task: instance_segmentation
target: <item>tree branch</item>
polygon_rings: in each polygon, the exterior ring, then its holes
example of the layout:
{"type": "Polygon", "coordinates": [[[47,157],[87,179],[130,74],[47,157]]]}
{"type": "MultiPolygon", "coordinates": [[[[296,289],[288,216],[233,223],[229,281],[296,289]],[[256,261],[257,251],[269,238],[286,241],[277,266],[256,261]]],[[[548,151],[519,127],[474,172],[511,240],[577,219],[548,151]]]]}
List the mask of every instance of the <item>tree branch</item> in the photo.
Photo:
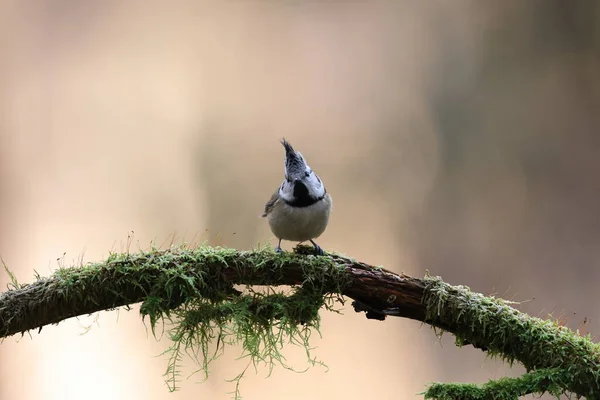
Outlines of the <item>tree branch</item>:
{"type": "MultiPolygon", "coordinates": [[[[523,382],[527,382],[528,393],[560,390],[594,399],[600,392],[600,360],[597,344],[553,322],[531,317],[514,309],[507,302],[472,292],[466,287],[448,285],[438,278],[426,277],[422,279],[395,273],[338,255],[331,254],[321,257],[309,256],[305,247],[297,247],[297,253],[278,254],[268,249],[245,252],[222,248],[201,247],[193,249],[176,248],[131,254],[113,254],[104,262],[77,267],[59,269],[51,276],[0,294],[0,337],[6,337],[59,322],[68,318],[142,302],[141,313],[150,317],[153,326],[159,318],[182,312],[180,334],[190,333],[195,324],[235,319],[236,307],[243,307],[263,328],[273,320],[285,320],[287,324],[304,325],[318,318],[318,310],[327,295],[341,294],[353,299],[355,311],[366,312],[367,318],[383,320],[387,316],[403,317],[421,321],[454,334],[459,345],[469,344],[512,362],[516,360],[522,363],[528,371],[552,371],[552,374],[532,374],[514,382],[507,380],[503,387],[523,391],[523,382]],[[249,297],[235,289],[234,285],[296,286],[297,290],[293,296],[273,295],[249,297]]],[[[425,392],[426,398],[451,398],[436,384],[425,392]]],[[[471,398],[476,398],[484,390],[491,390],[489,386],[473,389],[471,398]]]]}

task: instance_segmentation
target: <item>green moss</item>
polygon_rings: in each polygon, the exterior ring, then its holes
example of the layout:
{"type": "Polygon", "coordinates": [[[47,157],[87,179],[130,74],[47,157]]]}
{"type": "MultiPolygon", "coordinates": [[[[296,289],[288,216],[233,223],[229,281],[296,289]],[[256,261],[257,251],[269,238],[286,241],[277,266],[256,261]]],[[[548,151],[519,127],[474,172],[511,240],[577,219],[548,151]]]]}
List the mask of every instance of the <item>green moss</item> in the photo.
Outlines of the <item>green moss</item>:
{"type": "Polygon", "coordinates": [[[506,301],[471,292],[466,286],[451,286],[443,282],[438,278],[426,277],[427,285],[423,301],[426,306],[426,321],[434,325],[445,327],[455,335],[457,345],[471,344],[488,352],[491,357],[497,356],[510,363],[517,361],[523,364],[528,371],[542,371],[529,373],[518,379],[506,379],[490,383],[483,386],[456,384],[435,384],[425,393],[427,398],[436,399],[475,399],[486,398],[509,399],[515,398],[514,393],[521,393],[524,386],[530,385],[531,392],[541,393],[547,391],[556,395],[563,391],[582,394],[590,398],[598,398],[600,383],[600,370],[598,366],[598,345],[592,342],[589,337],[582,337],[553,321],[531,317],[516,310],[506,301]],[[483,394],[495,393],[494,397],[479,397],[483,394]]]}
{"type": "MultiPolygon", "coordinates": [[[[222,351],[224,345],[241,344],[243,351],[242,357],[249,357],[249,365],[265,364],[270,370],[277,364],[289,369],[281,352],[284,343],[293,343],[305,347],[309,363],[313,364],[317,361],[310,355],[309,339],[313,331],[319,331],[319,309],[324,306],[331,309],[333,304],[331,293],[340,293],[346,279],[342,269],[327,258],[287,253],[279,254],[270,249],[261,249],[250,252],[240,252],[231,249],[200,247],[192,250],[177,249],[155,254],[147,261],[160,271],[141,306],[141,315],[149,317],[153,333],[159,322],[167,322],[171,327],[169,334],[173,344],[167,352],[169,356],[169,364],[166,372],[169,389],[176,390],[179,380],[178,372],[186,354],[199,365],[199,371],[208,376],[209,365],[222,351]],[[259,285],[283,275],[283,268],[291,263],[301,266],[303,283],[291,289],[291,294],[277,293],[272,290],[267,293],[257,291],[248,285],[243,293],[235,289],[222,276],[224,269],[234,270],[250,284],[259,285]]],[[[122,266],[129,259],[127,255],[114,255],[112,262],[122,266]]],[[[240,374],[236,379],[235,395],[238,396],[240,374]]]]}
{"type": "Polygon", "coordinates": [[[2,258],[0,258],[0,262],[2,263],[4,269],[8,276],[10,281],[7,285],[8,290],[15,290],[20,288],[21,286],[18,281],[15,274],[8,267],[2,258]]]}
{"type": "MultiPolygon", "coordinates": [[[[291,343],[305,347],[309,364],[319,363],[310,354],[309,338],[319,329],[319,309],[333,310],[334,301],[349,283],[345,267],[349,260],[340,256],[315,257],[311,247],[301,246],[293,253],[278,254],[267,247],[248,252],[202,246],[194,248],[181,246],[163,250],[152,249],[148,252],[110,254],[107,261],[73,268],[61,268],[48,278],[36,277],[37,281],[29,285],[20,285],[12,275],[12,289],[0,295],[5,299],[21,298],[0,309],[0,337],[54,323],[76,315],[142,302],[140,312],[156,336],[157,328],[166,328],[173,344],[166,352],[169,358],[166,374],[169,389],[177,389],[181,364],[187,356],[198,364],[198,371],[207,377],[210,363],[223,352],[224,346],[237,343],[243,348],[241,356],[248,358],[248,366],[265,365],[269,371],[277,364],[289,369],[281,352],[284,344],[291,343]],[[282,287],[270,286],[260,287],[277,281],[282,287]],[[247,285],[234,287],[231,282],[247,285]]],[[[582,337],[553,321],[530,317],[514,309],[511,302],[471,292],[467,287],[449,285],[429,275],[416,287],[424,287],[425,322],[453,333],[459,346],[470,344],[510,363],[521,362],[529,372],[518,378],[505,378],[482,385],[435,383],[423,394],[430,399],[513,399],[523,394],[548,392],[557,396],[562,393],[574,393],[590,398],[600,398],[600,348],[588,337],[582,337]]],[[[236,397],[246,367],[238,376],[234,377],[236,397]]]]}
{"type": "Polygon", "coordinates": [[[267,294],[254,292],[218,302],[199,299],[190,300],[177,309],[171,312],[170,321],[173,325],[170,335],[174,345],[167,351],[170,357],[167,371],[169,387],[174,390],[179,382],[177,373],[184,354],[191,355],[193,360],[197,362],[202,372],[207,376],[209,364],[221,353],[224,345],[241,344],[243,349],[242,357],[249,357],[249,364],[256,365],[262,363],[271,370],[276,365],[281,365],[287,368],[281,350],[285,343],[294,343],[305,347],[311,363],[316,361],[310,357],[309,339],[313,330],[318,330],[319,326],[318,310],[324,303],[323,295],[310,289],[296,288],[290,297],[281,293],[267,294]]]}
{"type": "Polygon", "coordinates": [[[559,369],[544,369],[529,373],[517,378],[504,378],[486,383],[482,385],[454,383],[440,383],[432,384],[424,394],[426,399],[447,400],[500,400],[517,399],[521,396],[529,394],[536,394],[541,395],[547,392],[557,397],[562,394],[565,382],[562,381],[563,377],[563,372],[559,369]]]}
{"type": "MultiPolygon", "coordinates": [[[[116,307],[142,300],[140,311],[155,336],[166,328],[173,345],[165,352],[169,360],[166,372],[167,384],[172,391],[178,387],[180,367],[186,357],[197,363],[199,372],[207,376],[210,363],[221,354],[225,345],[240,344],[243,350],[241,357],[247,357],[249,365],[265,364],[270,371],[277,364],[289,369],[281,352],[283,345],[287,342],[305,347],[310,366],[319,362],[310,355],[309,337],[319,329],[319,310],[323,307],[333,311],[334,297],[348,283],[344,268],[328,257],[315,257],[306,246],[298,247],[295,253],[277,253],[268,247],[244,253],[233,249],[203,246],[192,248],[176,246],[169,249],[135,253],[111,253],[106,261],[73,268],[60,268],[49,278],[39,278],[35,284],[42,287],[43,296],[42,301],[70,309],[70,305],[77,304],[79,309],[95,311],[98,304],[112,304],[116,307]],[[282,286],[279,290],[272,286],[260,290],[260,286],[278,279],[285,285],[284,277],[290,283],[302,284],[282,286]],[[245,283],[245,287],[233,288],[232,281],[245,283]]],[[[234,392],[237,398],[242,373],[233,379],[236,383],[234,392]]]]}

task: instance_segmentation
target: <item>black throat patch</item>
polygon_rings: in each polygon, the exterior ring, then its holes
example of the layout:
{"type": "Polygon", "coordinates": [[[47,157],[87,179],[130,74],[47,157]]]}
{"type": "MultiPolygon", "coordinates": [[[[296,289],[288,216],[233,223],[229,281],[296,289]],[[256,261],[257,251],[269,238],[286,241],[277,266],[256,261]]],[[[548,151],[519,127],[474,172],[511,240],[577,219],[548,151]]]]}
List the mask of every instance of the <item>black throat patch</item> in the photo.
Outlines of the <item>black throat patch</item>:
{"type": "Polygon", "coordinates": [[[300,208],[307,207],[312,205],[320,201],[325,197],[326,191],[323,196],[317,197],[317,198],[310,196],[309,192],[306,186],[301,182],[296,182],[294,185],[294,200],[290,201],[284,200],[289,206],[300,208]]]}

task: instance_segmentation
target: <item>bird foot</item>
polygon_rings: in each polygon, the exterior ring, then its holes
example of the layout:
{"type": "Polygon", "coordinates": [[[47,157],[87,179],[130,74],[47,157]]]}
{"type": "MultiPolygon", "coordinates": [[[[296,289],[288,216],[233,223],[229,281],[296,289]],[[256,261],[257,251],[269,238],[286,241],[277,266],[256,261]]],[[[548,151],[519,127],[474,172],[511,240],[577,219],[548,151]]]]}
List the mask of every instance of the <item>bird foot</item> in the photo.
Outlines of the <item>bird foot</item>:
{"type": "Polygon", "coordinates": [[[313,241],[311,239],[310,241],[313,245],[315,248],[315,255],[323,256],[325,253],[323,249],[313,241]]]}
{"type": "Polygon", "coordinates": [[[284,252],[283,251],[280,246],[277,246],[275,250],[275,252],[280,253],[284,252]]]}

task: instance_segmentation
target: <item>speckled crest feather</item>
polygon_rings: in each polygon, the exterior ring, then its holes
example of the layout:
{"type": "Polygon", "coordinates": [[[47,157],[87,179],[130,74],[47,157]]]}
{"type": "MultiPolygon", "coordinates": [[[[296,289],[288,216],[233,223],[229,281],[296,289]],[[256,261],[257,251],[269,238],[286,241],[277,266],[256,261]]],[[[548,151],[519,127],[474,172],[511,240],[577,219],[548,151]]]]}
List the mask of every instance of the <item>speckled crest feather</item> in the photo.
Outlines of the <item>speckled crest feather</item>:
{"type": "Polygon", "coordinates": [[[284,138],[283,138],[281,142],[285,149],[286,153],[285,166],[286,170],[290,175],[303,174],[306,168],[306,164],[301,153],[295,151],[291,144],[284,138]]]}

